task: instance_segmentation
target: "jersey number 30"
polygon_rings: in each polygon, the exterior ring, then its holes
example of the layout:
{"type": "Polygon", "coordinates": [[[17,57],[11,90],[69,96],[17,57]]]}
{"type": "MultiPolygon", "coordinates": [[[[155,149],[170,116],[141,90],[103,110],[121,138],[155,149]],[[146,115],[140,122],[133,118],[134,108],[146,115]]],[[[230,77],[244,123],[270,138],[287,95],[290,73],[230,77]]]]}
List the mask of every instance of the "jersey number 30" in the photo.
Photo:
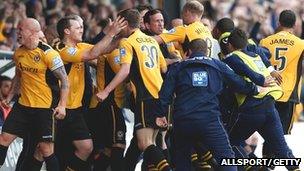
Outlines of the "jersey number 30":
{"type": "Polygon", "coordinates": [[[284,69],[286,65],[287,61],[286,56],[280,54],[283,52],[285,52],[289,49],[286,47],[278,47],[276,48],[275,49],[275,59],[273,60],[278,61],[279,61],[279,63],[274,65],[275,70],[280,71],[284,69]]]}
{"type": "Polygon", "coordinates": [[[145,66],[148,68],[154,68],[155,64],[156,66],[158,62],[158,57],[157,48],[155,46],[151,46],[143,45],[141,48],[142,51],[146,53],[146,57],[147,57],[144,62],[145,66]]]}

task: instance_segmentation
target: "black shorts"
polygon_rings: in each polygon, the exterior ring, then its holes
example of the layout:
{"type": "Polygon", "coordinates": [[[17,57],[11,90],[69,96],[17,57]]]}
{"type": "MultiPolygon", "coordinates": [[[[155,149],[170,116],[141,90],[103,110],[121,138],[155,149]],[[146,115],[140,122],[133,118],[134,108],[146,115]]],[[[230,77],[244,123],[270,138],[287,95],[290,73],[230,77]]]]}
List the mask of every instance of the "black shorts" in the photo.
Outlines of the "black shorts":
{"type": "Polygon", "coordinates": [[[293,116],[295,108],[296,103],[292,102],[276,102],[275,105],[276,108],[279,113],[279,114],[281,121],[285,136],[286,134],[291,134],[291,130],[293,126],[294,118],[293,116]]]}
{"type": "Polygon", "coordinates": [[[99,103],[96,108],[92,109],[90,109],[90,111],[87,115],[87,119],[88,125],[92,135],[94,146],[95,148],[99,149],[105,147],[111,147],[112,145],[117,143],[122,144],[126,144],[126,126],[123,115],[122,110],[115,104],[109,104],[99,103]]]}
{"type": "Polygon", "coordinates": [[[23,138],[30,133],[38,142],[45,141],[53,141],[54,139],[54,135],[55,121],[52,109],[38,108],[33,108],[24,106],[18,103],[16,103],[13,107],[8,117],[4,123],[2,130],[4,132],[16,135],[23,138]]]}
{"type": "Polygon", "coordinates": [[[158,128],[156,125],[155,121],[156,117],[156,109],[158,108],[158,104],[157,99],[147,99],[149,100],[137,101],[135,105],[135,110],[134,114],[135,118],[134,129],[135,131],[139,129],[146,128],[158,128]]]}
{"type": "Polygon", "coordinates": [[[84,112],[82,108],[78,108],[76,109],[67,109],[66,112],[66,117],[62,120],[57,120],[56,135],[57,133],[56,137],[60,138],[63,137],[72,141],[76,140],[80,140],[91,139],[91,137],[90,133],[83,116],[83,112],[84,112]]]}

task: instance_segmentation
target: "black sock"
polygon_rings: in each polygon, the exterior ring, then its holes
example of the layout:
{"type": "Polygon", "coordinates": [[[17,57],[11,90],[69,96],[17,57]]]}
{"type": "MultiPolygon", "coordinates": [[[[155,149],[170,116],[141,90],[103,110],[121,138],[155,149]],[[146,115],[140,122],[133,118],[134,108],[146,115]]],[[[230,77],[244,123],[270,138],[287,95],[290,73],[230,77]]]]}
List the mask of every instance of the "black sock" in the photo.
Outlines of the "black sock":
{"type": "Polygon", "coordinates": [[[168,163],[171,165],[171,161],[170,154],[168,149],[163,149],[162,151],[168,163]]]}
{"type": "Polygon", "coordinates": [[[106,155],[102,152],[100,152],[94,160],[93,165],[94,165],[94,169],[92,170],[97,171],[105,171],[108,167],[110,164],[110,157],[106,155]]]}
{"type": "Polygon", "coordinates": [[[123,164],[123,159],[124,149],[117,147],[112,147],[111,152],[111,170],[114,171],[122,171],[124,167],[123,164]]]}
{"type": "Polygon", "coordinates": [[[148,146],[144,152],[144,160],[148,161],[149,164],[154,164],[159,171],[170,171],[171,169],[164,155],[158,147],[154,145],[150,145],[149,148],[148,146]]]}
{"type": "Polygon", "coordinates": [[[4,164],[7,153],[8,147],[1,145],[0,146],[0,166],[2,166],[4,164]]]}
{"type": "Polygon", "coordinates": [[[141,171],[148,171],[149,167],[148,169],[148,164],[146,160],[143,160],[141,167],[141,171]]]}
{"type": "Polygon", "coordinates": [[[46,162],[46,167],[48,171],[57,171],[61,170],[59,168],[59,164],[57,159],[55,155],[56,154],[51,154],[51,155],[47,157],[43,157],[45,162],[46,162]]]}
{"type": "Polygon", "coordinates": [[[36,157],[31,157],[30,161],[29,159],[28,161],[27,165],[28,163],[28,168],[30,168],[30,171],[40,171],[43,163],[43,161],[40,161],[35,158],[36,157]]]}
{"type": "MultiPolygon", "coordinates": [[[[23,139],[22,150],[18,158],[18,160],[16,166],[16,171],[21,171],[25,170],[29,168],[31,168],[30,163],[31,165],[32,159],[36,150],[37,144],[38,143],[36,138],[34,138],[30,133],[23,137],[23,139]]],[[[43,161],[41,164],[42,165],[43,161]]]]}
{"type": "Polygon", "coordinates": [[[138,161],[138,159],[142,152],[139,149],[137,143],[137,138],[134,136],[131,141],[126,153],[124,160],[125,160],[125,171],[134,171],[137,163],[138,161]]]}
{"type": "Polygon", "coordinates": [[[83,160],[79,158],[74,154],[72,154],[68,163],[68,168],[75,170],[86,171],[90,170],[90,166],[88,162],[83,160]]]}
{"type": "Polygon", "coordinates": [[[191,163],[194,168],[197,168],[198,166],[198,154],[196,152],[192,152],[191,157],[191,163]]]}
{"type": "Polygon", "coordinates": [[[273,152],[271,150],[271,146],[268,142],[264,142],[262,150],[262,154],[264,158],[269,158],[273,157],[273,152]]]}

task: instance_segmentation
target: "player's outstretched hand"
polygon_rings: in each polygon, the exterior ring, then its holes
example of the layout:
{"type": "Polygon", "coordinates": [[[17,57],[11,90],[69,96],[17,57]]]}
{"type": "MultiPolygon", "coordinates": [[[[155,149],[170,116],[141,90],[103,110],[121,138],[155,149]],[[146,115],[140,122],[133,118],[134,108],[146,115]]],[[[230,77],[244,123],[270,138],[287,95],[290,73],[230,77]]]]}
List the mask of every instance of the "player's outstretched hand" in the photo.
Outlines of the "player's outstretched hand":
{"type": "Polygon", "coordinates": [[[271,71],[271,75],[274,79],[275,78],[277,84],[280,85],[281,85],[283,81],[282,78],[282,77],[279,72],[275,71],[273,71],[272,73],[271,71]]]}
{"type": "Polygon", "coordinates": [[[53,108],[53,113],[55,116],[55,118],[60,120],[64,119],[66,115],[66,111],[65,107],[61,106],[57,106],[54,110],[53,108]]]}
{"type": "Polygon", "coordinates": [[[123,29],[127,26],[127,23],[123,17],[118,16],[114,21],[113,23],[110,19],[108,26],[107,30],[108,28],[108,31],[109,35],[114,37],[116,35],[123,29]]]}
{"type": "Polygon", "coordinates": [[[156,124],[157,126],[162,128],[166,128],[168,125],[166,118],[167,117],[160,117],[162,118],[158,117],[156,119],[156,124]]]}

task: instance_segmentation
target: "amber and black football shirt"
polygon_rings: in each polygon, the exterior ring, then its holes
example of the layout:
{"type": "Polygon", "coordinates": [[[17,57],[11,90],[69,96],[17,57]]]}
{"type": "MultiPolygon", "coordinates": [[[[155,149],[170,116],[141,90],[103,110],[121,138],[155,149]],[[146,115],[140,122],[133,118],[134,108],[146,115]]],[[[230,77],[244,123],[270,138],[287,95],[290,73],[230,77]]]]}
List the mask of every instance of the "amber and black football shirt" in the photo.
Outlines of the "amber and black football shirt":
{"type": "Polygon", "coordinates": [[[295,102],[299,102],[298,87],[301,76],[302,68],[302,60],[301,56],[304,50],[304,41],[289,32],[281,31],[277,33],[269,36],[261,40],[260,45],[267,48],[271,54],[270,62],[278,72],[282,75],[283,81],[281,85],[284,93],[282,97],[278,101],[284,102],[289,101],[295,102]]]}
{"type": "Polygon", "coordinates": [[[200,22],[195,22],[186,26],[179,26],[172,29],[165,33],[160,34],[160,36],[165,43],[172,42],[179,42],[182,46],[183,52],[181,57],[185,57],[185,53],[189,50],[189,44],[192,40],[200,38],[205,40],[207,44],[208,48],[208,52],[207,56],[211,57],[210,56],[212,53],[212,35],[211,33],[206,26],[202,25],[204,24],[200,22]]]}
{"type": "Polygon", "coordinates": [[[78,108],[82,106],[82,100],[84,95],[85,85],[85,65],[83,61],[82,60],[82,55],[85,51],[89,51],[93,46],[93,45],[85,43],[78,43],[75,47],[65,46],[59,47],[59,53],[65,65],[66,70],[68,74],[68,78],[70,85],[70,89],[68,97],[67,105],[66,109],[74,109],[78,108]]]}
{"type": "Polygon", "coordinates": [[[134,33],[131,34],[128,38],[124,39],[120,43],[120,60],[121,64],[128,63],[126,64],[131,64],[130,77],[131,81],[135,87],[135,91],[133,91],[137,100],[152,99],[157,99],[163,80],[161,74],[161,69],[166,67],[166,62],[162,54],[158,44],[155,39],[142,33],[138,28],[134,33]]]}
{"type": "Polygon", "coordinates": [[[20,85],[20,93],[21,95],[18,102],[24,106],[35,108],[47,108],[54,107],[58,102],[60,93],[58,81],[52,72],[53,71],[63,66],[63,63],[58,52],[53,49],[48,45],[44,43],[40,42],[37,48],[33,50],[29,50],[22,46],[15,51],[13,58],[17,68],[21,72],[20,85]]]}

